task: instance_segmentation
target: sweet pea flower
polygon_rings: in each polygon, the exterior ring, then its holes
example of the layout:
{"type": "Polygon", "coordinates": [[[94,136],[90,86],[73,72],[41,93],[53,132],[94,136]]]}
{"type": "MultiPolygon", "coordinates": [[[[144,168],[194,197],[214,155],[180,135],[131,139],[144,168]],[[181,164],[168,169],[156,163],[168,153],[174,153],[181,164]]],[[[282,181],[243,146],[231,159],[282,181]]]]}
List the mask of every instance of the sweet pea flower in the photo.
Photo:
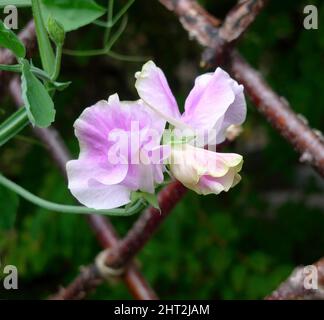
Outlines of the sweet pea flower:
{"type": "Polygon", "coordinates": [[[189,144],[173,146],[170,163],[171,171],[176,179],[188,188],[194,190],[196,193],[205,195],[210,194],[218,194],[223,191],[227,191],[238,183],[241,179],[240,175],[237,173],[242,169],[243,157],[240,155],[232,153],[218,153],[201,148],[197,148],[189,144]]]}
{"type": "Polygon", "coordinates": [[[218,67],[214,73],[206,73],[196,78],[194,87],[186,98],[183,115],[179,111],[177,103],[170,89],[163,71],[150,61],[145,64],[140,72],[136,73],[136,88],[140,97],[148,107],[171,124],[175,128],[184,133],[178,135],[182,140],[186,135],[189,139],[190,133],[195,132],[194,146],[188,143],[178,144],[173,145],[170,160],[170,169],[175,178],[189,188],[200,194],[217,194],[223,191],[227,191],[242,179],[238,173],[242,169],[243,156],[233,153],[219,153],[203,149],[204,145],[215,145],[224,141],[227,129],[232,125],[239,125],[244,122],[246,115],[246,104],[243,92],[243,87],[234,80],[222,69],[218,67]]]}
{"type": "Polygon", "coordinates": [[[168,156],[168,146],[159,146],[166,122],[143,105],[142,101],[128,102],[120,101],[117,94],[109,97],[108,101],[100,101],[91,107],[86,108],[74,124],[75,134],[79,141],[80,147],[80,154],[78,159],[69,161],[66,166],[68,179],[68,186],[71,192],[81,204],[94,209],[109,209],[123,206],[131,201],[131,193],[137,190],[154,194],[155,185],[163,182],[163,157],[168,156]],[[156,162],[150,161],[153,154],[156,162]]]}

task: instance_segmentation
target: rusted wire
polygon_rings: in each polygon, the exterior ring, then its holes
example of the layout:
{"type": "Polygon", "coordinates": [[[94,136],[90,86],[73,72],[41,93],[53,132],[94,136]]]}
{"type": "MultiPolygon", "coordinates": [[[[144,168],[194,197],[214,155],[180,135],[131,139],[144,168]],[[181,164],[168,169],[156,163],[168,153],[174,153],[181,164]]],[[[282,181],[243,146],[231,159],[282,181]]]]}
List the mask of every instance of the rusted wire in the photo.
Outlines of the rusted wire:
{"type": "MultiPolygon", "coordinates": [[[[146,210],[137,221],[124,238],[116,243],[109,249],[106,262],[109,267],[113,269],[118,269],[125,268],[126,272],[120,277],[124,278],[126,283],[130,284],[128,287],[131,293],[134,289],[138,293],[138,287],[142,289],[145,282],[141,281],[139,286],[134,285],[140,278],[134,273],[135,269],[133,259],[144,245],[150,240],[154,233],[179,201],[183,197],[187,190],[183,185],[178,182],[173,182],[162,190],[159,194],[159,200],[160,210],[151,207],[146,210]]],[[[85,296],[86,292],[91,292],[98,285],[102,282],[102,278],[97,266],[94,264],[80,270],[81,272],[67,287],[62,289],[54,296],[50,299],[73,299],[85,296]]],[[[146,288],[142,294],[142,296],[148,293],[149,288],[146,288]]]]}
{"type": "Polygon", "coordinates": [[[179,182],[175,181],[168,185],[160,192],[158,197],[159,199],[160,210],[150,207],[144,212],[122,240],[118,242],[116,246],[112,247],[106,261],[107,265],[114,268],[119,268],[125,265],[131,261],[153,235],[159,226],[170,213],[172,210],[185,194],[187,189],[179,182]]]}
{"type": "MultiPolygon", "coordinates": [[[[309,127],[305,118],[297,115],[293,111],[289,106],[287,100],[275,93],[262,77],[260,73],[252,68],[236,50],[229,54],[228,65],[229,70],[233,77],[245,86],[246,91],[257,108],[278,131],[300,154],[300,160],[310,164],[319,172],[321,176],[324,176],[324,145],[322,135],[309,127]]],[[[224,50],[216,47],[236,40],[242,35],[246,28],[255,18],[261,7],[251,12],[251,18],[248,23],[236,24],[234,20],[225,27],[223,24],[222,40],[218,40],[219,36],[218,30],[219,22],[213,23],[214,19],[202,8],[193,0],[159,0],[162,4],[170,10],[175,12],[183,26],[188,32],[190,36],[195,38],[200,44],[207,48],[203,56],[204,65],[224,60],[214,55],[225,53],[224,50]],[[240,28],[235,32],[236,25],[240,28]]],[[[301,268],[297,268],[289,278],[273,293],[266,298],[274,300],[283,299],[313,299],[324,298],[324,291],[305,290],[302,284],[304,278],[300,277],[297,283],[295,279],[296,271],[300,272],[301,268]]],[[[320,286],[324,287],[324,260],[322,259],[315,264],[318,271],[318,281],[320,286]]],[[[224,19],[226,24],[235,16],[241,16],[237,10],[240,10],[240,2],[245,3],[254,1],[239,1],[239,3],[231,12],[232,17],[224,19]]]]}

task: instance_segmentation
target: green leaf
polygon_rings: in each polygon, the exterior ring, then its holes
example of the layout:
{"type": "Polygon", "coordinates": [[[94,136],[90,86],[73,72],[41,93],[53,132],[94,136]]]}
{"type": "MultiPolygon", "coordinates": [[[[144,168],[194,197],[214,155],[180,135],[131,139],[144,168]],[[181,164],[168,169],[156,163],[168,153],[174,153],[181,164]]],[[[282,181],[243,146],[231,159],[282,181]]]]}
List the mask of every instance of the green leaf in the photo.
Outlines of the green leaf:
{"type": "Polygon", "coordinates": [[[28,115],[29,119],[33,125],[40,127],[47,127],[54,121],[55,117],[55,111],[54,104],[50,96],[41,81],[37,79],[33,73],[31,72],[31,68],[27,60],[22,60],[22,96],[28,115]]]}
{"type": "Polygon", "coordinates": [[[0,186],[0,229],[1,231],[5,231],[10,229],[13,227],[15,220],[18,206],[19,202],[19,197],[13,192],[4,187],[0,186]]]}
{"type": "MultiPolygon", "coordinates": [[[[66,32],[77,29],[88,24],[92,22],[104,14],[106,10],[102,7],[98,5],[95,1],[91,0],[68,0],[70,1],[62,0],[42,0],[42,12],[45,23],[51,14],[56,20],[62,24],[66,32]]],[[[3,4],[1,1],[0,7],[10,4],[18,7],[31,6],[31,0],[6,0],[3,4]]]]}
{"type": "Polygon", "coordinates": [[[44,20],[47,21],[48,17],[51,15],[60,23],[62,24],[66,32],[77,29],[90,23],[98,18],[104,14],[106,10],[102,7],[98,5],[95,1],[91,0],[72,0],[68,1],[64,0],[42,0],[43,5],[43,9],[44,20]]]}
{"type": "Polygon", "coordinates": [[[31,0],[2,0],[0,4],[1,9],[2,8],[8,5],[13,5],[17,7],[26,7],[31,6],[31,0]]]}
{"type": "Polygon", "coordinates": [[[26,51],[25,47],[24,45],[16,35],[16,34],[6,27],[4,23],[0,20],[0,46],[6,48],[7,48],[13,52],[16,56],[21,58],[25,57],[26,51]]]}

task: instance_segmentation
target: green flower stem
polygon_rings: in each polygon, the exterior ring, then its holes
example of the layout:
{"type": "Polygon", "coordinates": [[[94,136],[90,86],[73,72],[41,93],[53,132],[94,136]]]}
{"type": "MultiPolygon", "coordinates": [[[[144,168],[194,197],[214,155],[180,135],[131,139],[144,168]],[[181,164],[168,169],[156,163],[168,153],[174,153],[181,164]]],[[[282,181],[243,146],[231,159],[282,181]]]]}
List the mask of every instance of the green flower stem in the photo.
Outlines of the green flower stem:
{"type": "Polygon", "coordinates": [[[53,73],[51,77],[51,80],[54,81],[58,78],[60,71],[61,66],[62,52],[63,47],[62,44],[58,44],[56,48],[55,64],[53,73]]]}
{"type": "Polygon", "coordinates": [[[78,56],[80,57],[85,56],[98,56],[107,54],[107,50],[103,48],[99,49],[95,49],[83,50],[76,50],[64,49],[63,52],[65,55],[78,56]]]}
{"type": "Polygon", "coordinates": [[[35,23],[35,26],[38,43],[40,54],[41,59],[44,70],[49,74],[53,74],[55,62],[54,52],[53,52],[46,28],[45,27],[41,11],[41,7],[40,0],[32,0],[32,10],[35,23]]]}
{"type": "Polygon", "coordinates": [[[0,125],[0,147],[4,144],[18,133],[23,129],[29,124],[29,119],[25,108],[23,106],[0,125]]]}
{"type": "Polygon", "coordinates": [[[113,46],[122,34],[126,28],[128,20],[127,14],[126,16],[124,16],[120,25],[117,30],[113,35],[111,38],[111,40],[106,44],[105,48],[107,52],[109,52],[113,46]]]}
{"type": "MultiPolygon", "coordinates": [[[[97,20],[93,22],[94,24],[104,28],[110,28],[114,26],[127,11],[130,7],[135,1],[136,0],[129,0],[116,15],[112,19],[108,19],[106,22],[104,21],[97,20]]],[[[110,12],[109,10],[108,13],[110,12]]]]}
{"type": "Polygon", "coordinates": [[[129,216],[134,214],[144,209],[143,201],[139,200],[126,209],[116,208],[118,209],[104,210],[100,210],[90,209],[83,206],[79,206],[65,205],[54,203],[43,199],[31,193],[25,189],[13,182],[6,178],[0,174],[0,184],[7,188],[16,193],[28,201],[47,210],[66,213],[81,214],[99,214],[115,216],[129,216]]]}
{"type": "Polygon", "coordinates": [[[128,20],[127,16],[125,16],[116,32],[111,38],[111,39],[105,47],[100,49],[80,50],[73,50],[65,49],[64,48],[63,53],[67,55],[78,56],[91,56],[108,55],[111,51],[111,49],[115,43],[119,38],[121,36],[127,25],[127,20],[128,20]]]}
{"type": "Polygon", "coordinates": [[[21,72],[22,68],[20,64],[12,65],[10,65],[0,64],[0,70],[4,71],[15,72],[21,72]]]}
{"type": "MultiPolygon", "coordinates": [[[[111,23],[113,18],[113,12],[114,4],[114,0],[108,0],[108,10],[107,19],[107,23],[111,23]]],[[[108,26],[110,27],[107,27],[104,34],[103,44],[104,48],[107,44],[110,36],[112,26],[108,26]]]]}
{"type": "MultiPolygon", "coordinates": [[[[37,68],[38,67],[31,66],[31,70],[35,76],[36,75],[39,78],[47,82],[53,82],[48,74],[41,69],[37,68]]],[[[0,64],[0,70],[12,72],[21,73],[22,71],[22,67],[20,64],[12,65],[6,65],[0,64]]]]}
{"type": "Polygon", "coordinates": [[[143,56],[136,56],[126,55],[115,52],[111,50],[110,49],[108,53],[107,51],[107,55],[117,60],[132,62],[142,62],[147,61],[151,58],[149,57],[143,56]]]}
{"type": "Polygon", "coordinates": [[[135,1],[136,0],[129,0],[122,8],[114,17],[111,21],[110,19],[111,27],[115,25],[123,16],[128,10],[135,1]]]}

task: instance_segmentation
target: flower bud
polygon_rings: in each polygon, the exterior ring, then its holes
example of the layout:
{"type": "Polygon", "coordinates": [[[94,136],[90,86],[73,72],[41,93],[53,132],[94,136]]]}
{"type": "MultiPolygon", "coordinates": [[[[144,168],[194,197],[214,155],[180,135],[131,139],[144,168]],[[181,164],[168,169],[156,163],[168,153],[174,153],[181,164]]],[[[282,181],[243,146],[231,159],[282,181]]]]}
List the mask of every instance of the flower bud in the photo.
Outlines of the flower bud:
{"type": "Polygon", "coordinates": [[[175,178],[188,188],[193,190],[199,194],[207,195],[208,194],[218,194],[223,191],[227,191],[238,183],[242,179],[238,173],[242,169],[243,160],[242,156],[234,153],[218,153],[200,148],[196,148],[188,144],[172,147],[170,162],[170,169],[175,178]]]}
{"type": "Polygon", "coordinates": [[[61,23],[60,23],[51,16],[49,16],[47,23],[47,28],[49,35],[53,42],[57,45],[62,45],[64,42],[65,37],[65,33],[64,28],[61,23]]]}

